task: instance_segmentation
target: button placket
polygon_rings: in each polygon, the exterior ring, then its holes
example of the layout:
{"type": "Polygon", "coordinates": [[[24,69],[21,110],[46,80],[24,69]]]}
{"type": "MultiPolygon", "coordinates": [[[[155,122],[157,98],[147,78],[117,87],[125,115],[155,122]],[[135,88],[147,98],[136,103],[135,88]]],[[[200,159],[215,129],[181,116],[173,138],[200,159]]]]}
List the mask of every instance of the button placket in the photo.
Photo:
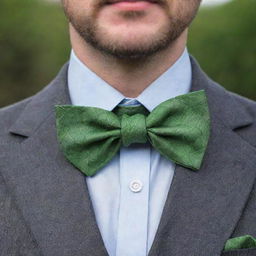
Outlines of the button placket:
{"type": "Polygon", "coordinates": [[[149,199],[150,160],[150,147],[145,145],[137,146],[132,145],[128,147],[122,147],[120,151],[120,202],[118,223],[116,256],[146,256],[147,254],[148,219],[149,199]]]}

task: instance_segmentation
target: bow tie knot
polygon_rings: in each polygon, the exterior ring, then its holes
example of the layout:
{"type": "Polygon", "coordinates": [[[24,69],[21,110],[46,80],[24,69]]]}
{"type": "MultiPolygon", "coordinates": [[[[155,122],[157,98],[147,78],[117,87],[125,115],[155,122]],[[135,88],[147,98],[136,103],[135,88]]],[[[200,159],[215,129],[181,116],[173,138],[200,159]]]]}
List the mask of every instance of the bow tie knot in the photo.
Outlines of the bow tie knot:
{"type": "Polygon", "coordinates": [[[121,118],[121,134],[122,144],[126,147],[133,143],[146,143],[147,141],[147,136],[146,119],[145,115],[141,114],[137,114],[129,116],[130,115],[124,114],[121,118]]]}

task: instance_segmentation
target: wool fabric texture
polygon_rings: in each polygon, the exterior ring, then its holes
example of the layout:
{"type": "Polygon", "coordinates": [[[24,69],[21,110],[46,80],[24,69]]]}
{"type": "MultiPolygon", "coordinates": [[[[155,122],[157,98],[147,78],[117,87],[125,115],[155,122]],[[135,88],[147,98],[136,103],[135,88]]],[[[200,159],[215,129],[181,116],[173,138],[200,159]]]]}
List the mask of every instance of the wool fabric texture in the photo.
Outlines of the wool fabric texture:
{"type": "Polygon", "coordinates": [[[210,132],[210,118],[206,96],[204,90],[201,90],[176,97],[163,102],[156,107],[151,113],[148,113],[143,106],[135,107],[120,107],[112,112],[100,108],[66,105],[55,105],[57,136],[62,150],[67,159],[87,176],[92,176],[112,159],[117,153],[121,146],[128,146],[133,143],[144,143],[149,141],[153,147],[169,160],[196,171],[200,168],[207,145],[210,132]]]}

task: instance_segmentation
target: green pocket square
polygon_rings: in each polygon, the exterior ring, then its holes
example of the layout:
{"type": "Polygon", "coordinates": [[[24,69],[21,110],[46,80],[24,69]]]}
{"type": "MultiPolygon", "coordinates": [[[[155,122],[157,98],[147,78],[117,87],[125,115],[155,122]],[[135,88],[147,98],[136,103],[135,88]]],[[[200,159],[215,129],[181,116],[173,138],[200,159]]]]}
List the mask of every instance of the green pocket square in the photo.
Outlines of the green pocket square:
{"type": "Polygon", "coordinates": [[[227,251],[237,249],[241,249],[256,248],[256,239],[253,237],[249,235],[245,235],[243,236],[237,237],[229,239],[227,241],[224,248],[224,251],[227,251]]]}

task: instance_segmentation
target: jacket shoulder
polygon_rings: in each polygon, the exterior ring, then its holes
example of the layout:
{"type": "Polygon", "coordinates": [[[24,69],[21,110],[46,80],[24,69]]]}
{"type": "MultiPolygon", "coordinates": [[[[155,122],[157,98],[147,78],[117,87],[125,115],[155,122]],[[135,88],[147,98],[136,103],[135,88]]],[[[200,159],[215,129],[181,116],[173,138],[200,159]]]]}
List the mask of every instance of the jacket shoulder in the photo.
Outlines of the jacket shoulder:
{"type": "Polygon", "coordinates": [[[254,117],[256,117],[256,101],[250,99],[245,97],[232,92],[228,92],[237,102],[243,105],[250,114],[254,117]]]}
{"type": "Polygon", "coordinates": [[[252,100],[237,94],[232,92],[228,92],[241,107],[245,108],[248,113],[249,113],[253,120],[253,123],[245,127],[240,128],[236,130],[237,133],[250,144],[255,147],[256,147],[256,135],[255,137],[256,131],[256,101],[252,100]]]}

